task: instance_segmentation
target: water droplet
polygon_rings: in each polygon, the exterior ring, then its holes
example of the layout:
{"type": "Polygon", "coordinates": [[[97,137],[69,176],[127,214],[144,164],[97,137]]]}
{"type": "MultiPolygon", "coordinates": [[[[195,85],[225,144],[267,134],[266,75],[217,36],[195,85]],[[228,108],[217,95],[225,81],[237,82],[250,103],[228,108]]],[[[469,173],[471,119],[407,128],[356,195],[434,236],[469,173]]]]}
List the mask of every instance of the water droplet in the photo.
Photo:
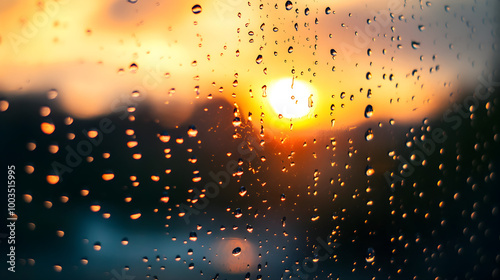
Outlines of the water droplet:
{"type": "Polygon", "coordinates": [[[54,265],[53,267],[56,272],[61,272],[62,270],[62,266],[60,265],[54,265]]]}
{"type": "Polygon", "coordinates": [[[251,225],[247,225],[247,231],[250,233],[254,232],[253,231],[253,227],[251,225]]]}
{"type": "Polygon", "coordinates": [[[364,112],[365,118],[371,118],[373,114],[373,109],[372,105],[367,105],[365,109],[365,114],[364,112]]]}
{"type": "Polygon", "coordinates": [[[199,5],[197,4],[192,7],[192,11],[194,14],[198,14],[202,12],[202,7],[199,5]]]}
{"type": "Polygon", "coordinates": [[[195,126],[193,125],[191,126],[190,126],[188,131],[187,133],[189,137],[196,137],[198,133],[198,132],[195,126]]]}
{"type": "Polygon", "coordinates": [[[263,60],[263,59],[262,55],[258,55],[256,59],[256,63],[259,64],[261,64],[263,60]]]}
{"type": "Polygon", "coordinates": [[[312,108],[314,104],[313,96],[311,93],[310,96],[308,98],[308,108],[312,108]]]}
{"type": "Polygon", "coordinates": [[[190,232],[189,236],[189,240],[194,241],[196,241],[197,240],[197,236],[196,232],[190,232]]]}
{"type": "Polygon", "coordinates": [[[372,129],[368,129],[365,134],[365,137],[366,141],[371,141],[373,138],[374,137],[372,129]]]}
{"type": "Polygon", "coordinates": [[[90,210],[93,212],[97,212],[100,211],[101,207],[98,203],[94,203],[90,206],[90,210]]]}
{"type": "Polygon", "coordinates": [[[310,9],[308,8],[306,8],[304,12],[305,15],[308,16],[310,12],[310,9]]]}
{"type": "Polygon", "coordinates": [[[241,253],[241,248],[239,247],[235,247],[237,248],[234,248],[232,252],[233,256],[239,256],[241,253]]]}
{"type": "Polygon", "coordinates": [[[369,263],[373,262],[375,259],[375,251],[372,247],[368,248],[367,253],[365,260],[369,263]]]}
{"type": "Polygon", "coordinates": [[[239,195],[243,197],[247,192],[246,188],[243,186],[241,186],[239,193],[239,195]]]}
{"type": "Polygon", "coordinates": [[[375,173],[374,169],[370,166],[367,166],[365,172],[366,176],[371,176],[375,173]]]}
{"type": "Polygon", "coordinates": [[[286,11],[287,10],[291,10],[293,7],[293,5],[291,1],[287,1],[285,4],[286,11]]]}
{"type": "Polygon", "coordinates": [[[53,123],[49,122],[43,122],[41,125],[41,129],[43,133],[50,135],[51,134],[55,131],[55,125],[53,123]]]}
{"type": "Polygon", "coordinates": [[[138,69],[138,65],[136,63],[132,63],[129,67],[129,71],[132,73],[136,73],[138,69]]]}
{"type": "Polygon", "coordinates": [[[136,220],[140,218],[142,214],[140,212],[136,212],[136,213],[130,215],[130,217],[132,220],[136,220]]]}
{"type": "Polygon", "coordinates": [[[373,77],[372,76],[371,72],[367,72],[366,77],[367,80],[369,80],[373,77]]]}
{"type": "Polygon", "coordinates": [[[241,124],[241,119],[239,117],[235,117],[232,122],[233,126],[235,127],[239,127],[241,124]]]}
{"type": "Polygon", "coordinates": [[[330,14],[331,13],[331,9],[332,8],[328,7],[325,9],[325,13],[328,14],[330,14]]]}
{"type": "Polygon", "coordinates": [[[0,100],[0,112],[5,112],[9,107],[9,102],[5,100],[0,100]]]}
{"type": "Polygon", "coordinates": [[[293,48],[291,45],[288,49],[288,53],[292,53],[293,52],[293,48]]]}
{"type": "Polygon", "coordinates": [[[331,49],[330,52],[330,53],[334,58],[337,54],[337,53],[335,49],[331,49]]]}
{"type": "Polygon", "coordinates": [[[52,184],[56,184],[58,183],[60,179],[58,175],[50,174],[51,175],[47,175],[46,179],[48,183],[54,185],[52,184]]]}
{"type": "Polygon", "coordinates": [[[160,200],[162,201],[160,202],[167,203],[169,200],[169,196],[167,192],[164,192],[160,200]]]}
{"type": "Polygon", "coordinates": [[[112,180],[115,176],[113,172],[111,171],[105,171],[102,176],[102,179],[106,181],[108,181],[112,180]]]}
{"type": "Polygon", "coordinates": [[[161,141],[165,143],[169,142],[170,138],[171,138],[169,134],[167,134],[169,133],[165,131],[160,134],[158,136],[160,140],[161,141]]]}
{"type": "Polygon", "coordinates": [[[420,47],[420,43],[415,41],[413,41],[412,40],[411,45],[413,49],[418,49],[420,47]]]}
{"type": "Polygon", "coordinates": [[[238,218],[242,217],[242,212],[241,208],[237,208],[234,213],[234,215],[237,219],[238,218]]]}

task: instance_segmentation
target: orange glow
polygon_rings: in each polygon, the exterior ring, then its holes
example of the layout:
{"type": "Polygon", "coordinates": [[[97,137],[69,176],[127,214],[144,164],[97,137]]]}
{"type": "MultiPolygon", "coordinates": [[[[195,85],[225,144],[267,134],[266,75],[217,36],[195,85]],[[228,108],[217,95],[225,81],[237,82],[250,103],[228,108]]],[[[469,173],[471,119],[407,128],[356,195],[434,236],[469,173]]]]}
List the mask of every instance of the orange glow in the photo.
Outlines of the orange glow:
{"type": "MultiPolygon", "coordinates": [[[[277,136],[293,135],[310,130],[332,130],[332,122],[343,129],[365,122],[361,109],[369,102],[375,109],[373,117],[381,121],[397,116],[402,123],[413,122],[436,113],[449,99],[448,93],[457,91],[484,71],[485,67],[465,67],[466,60],[451,59],[441,50],[449,48],[447,43],[431,41],[444,30],[439,27],[426,31],[428,36],[408,33],[422,39],[422,44],[434,44],[430,50],[408,46],[398,48],[397,55],[386,49],[386,30],[394,29],[404,33],[408,32],[406,21],[396,21],[389,26],[371,25],[382,29],[378,35],[372,35],[362,28],[366,24],[362,19],[372,17],[371,12],[388,9],[385,1],[337,3],[338,16],[322,13],[315,15],[319,23],[295,30],[293,24],[283,25],[274,32],[269,23],[261,29],[252,29],[257,38],[264,38],[281,43],[255,51],[255,45],[239,41],[234,22],[236,15],[231,15],[212,2],[200,0],[203,11],[198,14],[179,12],[191,10],[192,5],[186,2],[170,1],[161,5],[146,1],[132,5],[110,1],[91,3],[75,1],[53,1],[60,11],[49,19],[56,24],[40,28],[35,37],[18,44],[7,36],[3,45],[8,45],[0,55],[0,59],[5,65],[0,72],[5,81],[0,90],[9,94],[43,90],[49,99],[57,99],[72,116],[88,118],[102,115],[114,110],[109,105],[125,91],[131,99],[142,99],[146,92],[153,111],[165,126],[174,127],[188,120],[199,102],[213,102],[220,98],[240,105],[240,126],[253,125],[260,131],[259,114],[263,113],[264,135],[277,136]],[[284,114],[282,120],[273,108],[271,88],[282,79],[294,77],[319,92],[314,97],[311,116],[291,121],[284,114]],[[438,71],[433,63],[432,54],[442,52],[447,65],[438,71]],[[339,24],[347,10],[357,16],[350,18],[348,27],[339,24]],[[338,99],[340,93],[355,94],[356,103],[338,99]],[[74,58],[74,50],[86,49],[77,62],[74,58]],[[170,24],[168,30],[156,23],[166,18],[170,24]],[[116,38],[124,38],[133,33],[135,40],[122,39],[118,44],[116,38]],[[369,88],[373,93],[370,100],[365,99],[369,88]],[[203,39],[194,44],[192,38],[196,35],[203,39]],[[329,107],[333,102],[337,107],[333,113],[329,107]],[[131,54],[124,60],[118,53],[131,54]],[[137,55],[146,48],[148,55],[137,55]],[[51,77],[58,77],[57,82],[49,82],[51,77]],[[214,91],[211,81],[218,81],[214,91]],[[163,38],[176,42],[166,44],[163,38]],[[234,75],[237,80],[223,78],[234,75]],[[338,109],[343,102],[347,109],[338,109]],[[250,122],[249,111],[255,119],[250,122]],[[196,69],[194,82],[193,71],[187,69],[196,69]],[[47,91],[48,86],[58,88],[47,91]]],[[[42,5],[13,2],[2,9],[3,28],[22,35],[27,22],[19,25],[19,19],[33,21],[29,16],[43,10],[42,5]]],[[[454,50],[459,53],[469,53],[475,57],[476,65],[484,65],[489,59],[489,51],[472,51],[457,43],[454,50]]],[[[238,10],[248,22],[261,17],[261,11],[253,5],[239,5],[238,10]]],[[[290,24],[297,20],[298,14],[275,8],[272,16],[290,24]]],[[[411,13],[412,6],[396,5],[392,9],[395,14],[411,13]]],[[[307,4],[311,10],[324,11],[325,3],[318,1],[307,4]]],[[[5,100],[0,100],[0,111],[7,110],[9,103],[5,100]]],[[[126,113],[135,111],[136,105],[125,104],[126,113]]],[[[429,13],[429,21],[439,20],[439,14],[429,13]]],[[[449,32],[461,32],[460,27],[448,26],[449,32]]],[[[159,136],[161,141],[168,143],[170,136],[159,136]]]]}
{"type": "Polygon", "coordinates": [[[56,235],[59,237],[63,237],[64,235],[64,231],[58,230],[57,232],[56,230],[56,235]]]}
{"type": "Polygon", "coordinates": [[[257,254],[256,249],[250,241],[239,238],[225,238],[217,242],[214,247],[214,252],[217,252],[217,256],[212,256],[212,261],[215,266],[226,273],[241,273],[246,271],[248,265],[253,266],[258,262],[258,258],[257,254]],[[233,250],[236,248],[240,248],[242,250],[237,254],[233,256],[233,250]]]}
{"type": "Polygon", "coordinates": [[[191,179],[193,180],[191,181],[196,182],[200,182],[202,178],[200,177],[195,177],[191,179]]]}
{"type": "Polygon", "coordinates": [[[46,106],[42,106],[40,109],[40,115],[43,117],[47,117],[51,112],[50,108],[46,106]]]}
{"type": "Polygon", "coordinates": [[[71,125],[73,122],[74,121],[73,118],[69,117],[67,117],[64,119],[64,123],[67,125],[71,125]]]}
{"type": "Polygon", "coordinates": [[[170,141],[170,136],[168,135],[159,135],[159,139],[163,142],[166,143],[170,141]]]}
{"type": "Polygon", "coordinates": [[[89,190],[85,189],[82,189],[80,192],[81,195],[83,196],[87,196],[89,194],[89,190]]]}
{"type": "Polygon", "coordinates": [[[26,203],[30,203],[32,200],[32,195],[28,194],[24,194],[23,197],[23,198],[26,203]]]}
{"type": "Polygon", "coordinates": [[[32,174],[34,171],[34,167],[30,165],[26,165],[25,168],[25,172],[28,174],[32,174]]]}
{"type": "Polygon", "coordinates": [[[102,175],[102,179],[106,181],[110,181],[110,180],[114,179],[115,175],[112,173],[105,173],[102,175]]]}
{"type": "Polygon", "coordinates": [[[46,178],[46,179],[49,184],[57,184],[59,181],[59,176],[55,175],[48,175],[46,178]]]}
{"type": "Polygon", "coordinates": [[[98,132],[95,130],[89,130],[87,134],[89,138],[94,138],[98,136],[98,132]]]}
{"type": "Polygon", "coordinates": [[[96,212],[100,211],[101,207],[100,205],[92,205],[91,204],[90,209],[92,212],[96,212]]]}
{"type": "Polygon", "coordinates": [[[138,219],[142,216],[141,215],[140,213],[138,213],[130,215],[130,218],[134,220],[138,219]]]}
{"type": "Polygon", "coordinates": [[[54,154],[58,152],[59,151],[59,147],[56,145],[49,145],[49,148],[48,149],[50,153],[54,154]]]}
{"type": "Polygon", "coordinates": [[[156,175],[152,175],[151,178],[151,180],[156,182],[160,180],[160,177],[156,175]]]}
{"type": "Polygon", "coordinates": [[[137,153],[132,155],[133,159],[138,160],[142,158],[142,154],[137,153]]]}
{"type": "Polygon", "coordinates": [[[60,200],[62,203],[67,203],[69,201],[69,197],[67,196],[62,196],[61,195],[60,200]]]}
{"type": "Polygon", "coordinates": [[[29,142],[27,145],[27,149],[30,151],[32,151],[36,149],[36,144],[32,142],[29,142]]]}
{"type": "Polygon", "coordinates": [[[5,100],[1,100],[0,103],[0,112],[5,112],[9,107],[9,102],[5,100]]]}
{"type": "Polygon", "coordinates": [[[55,131],[55,125],[50,123],[44,122],[41,125],[41,129],[43,133],[50,135],[51,134],[55,131]]]}
{"type": "Polygon", "coordinates": [[[198,131],[196,129],[190,128],[187,133],[189,137],[196,137],[198,133],[198,131]]]}
{"type": "Polygon", "coordinates": [[[28,223],[28,226],[29,230],[33,231],[34,229],[35,231],[36,225],[33,223],[28,223]]]}
{"type": "Polygon", "coordinates": [[[104,219],[109,219],[111,215],[109,214],[111,213],[103,213],[102,215],[104,219]]]}
{"type": "Polygon", "coordinates": [[[62,270],[62,266],[58,265],[54,265],[53,267],[56,272],[61,272],[62,270]]]}
{"type": "Polygon", "coordinates": [[[130,148],[136,147],[138,144],[138,142],[136,141],[129,141],[128,143],[127,141],[127,146],[130,148]]]}

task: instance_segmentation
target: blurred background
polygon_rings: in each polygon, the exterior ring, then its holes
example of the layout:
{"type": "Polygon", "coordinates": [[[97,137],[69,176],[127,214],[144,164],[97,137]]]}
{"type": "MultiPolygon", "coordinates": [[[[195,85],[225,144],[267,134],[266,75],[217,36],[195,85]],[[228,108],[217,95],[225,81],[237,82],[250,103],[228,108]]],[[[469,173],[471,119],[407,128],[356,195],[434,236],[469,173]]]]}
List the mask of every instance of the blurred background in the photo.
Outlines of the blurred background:
{"type": "MultiPolygon", "coordinates": [[[[16,273],[7,271],[8,227],[1,227],[2,279],[446,279],[500,279],[499,142],[498,1],[375,1],[371,2],[210,0],[190,2],[133,0],[85,1],[0,1],[0,131],[1,163],[7,180],[7,166],[16,166],[16,273]]],[[[7,218],[7,191],[2,194],[3,217],[7,218]]]]}

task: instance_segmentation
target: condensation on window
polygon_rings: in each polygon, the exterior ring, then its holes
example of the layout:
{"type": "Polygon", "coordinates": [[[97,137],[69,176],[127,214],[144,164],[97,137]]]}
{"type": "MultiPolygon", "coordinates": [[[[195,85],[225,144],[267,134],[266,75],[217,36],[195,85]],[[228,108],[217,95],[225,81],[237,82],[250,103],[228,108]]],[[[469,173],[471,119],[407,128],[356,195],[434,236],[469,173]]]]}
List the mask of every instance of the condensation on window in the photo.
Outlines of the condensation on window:
{"type": "Polygon", "coordinates": [[[498,173],[500,163],[498,41],[498,1],[463,1],[267,1],[219,0],[175,1],[123,0],[89,1],[0,1],[0,143],[3,180],[8,184],[1,204],[8,217],[0,233],[3,254],[2,279],[230,279],[500,279],[500,233],[498,173]]]}

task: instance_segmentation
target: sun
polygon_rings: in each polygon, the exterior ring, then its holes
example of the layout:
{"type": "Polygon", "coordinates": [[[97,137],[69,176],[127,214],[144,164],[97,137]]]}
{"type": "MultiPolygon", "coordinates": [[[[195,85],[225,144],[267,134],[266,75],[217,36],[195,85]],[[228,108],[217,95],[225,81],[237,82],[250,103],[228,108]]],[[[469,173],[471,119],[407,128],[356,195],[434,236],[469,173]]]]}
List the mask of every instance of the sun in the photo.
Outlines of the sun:
{"type": "Polygon", "coordinates": [[[313,110],[314,96],[314,88],[303,81],[291,78],[285,78],[287,79],[282,79],[274,83],[267,89],[267,93],[271,107],[272,107],[278,116],[289,119],[294,119],[301,118],[309,114],[313,110]]]}

